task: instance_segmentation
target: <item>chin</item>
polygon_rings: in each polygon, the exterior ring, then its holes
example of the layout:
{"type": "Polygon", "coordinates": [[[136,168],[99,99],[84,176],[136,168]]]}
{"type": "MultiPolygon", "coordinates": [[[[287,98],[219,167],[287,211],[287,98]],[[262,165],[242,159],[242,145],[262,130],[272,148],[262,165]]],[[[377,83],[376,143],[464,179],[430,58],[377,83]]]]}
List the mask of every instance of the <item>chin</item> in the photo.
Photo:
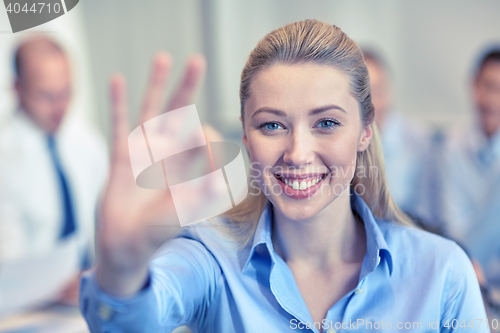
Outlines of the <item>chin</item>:
{"type": "Polygon", "coordinates": [[[60,128],[62,123],[62,119],[58,119],[60,120],[55,121],[51,124],[51,128],[53,132],[56,132],[60,128]]]}
{"type": "Polygon", "coordinates": [[[307,199],[298,200],[290,198],[283,194],[279,195],[274,194],[267,197],[277,209],[287,218],[296,221],[307,220],[312,218],[318,214],[332,203],[337,197],[332,195],[323,195],[320,193],[315,193],[317,194],[307,199]]]}
{"type": "Polygon", "coordinates": [[[59,128],[59,124],[55,125],[51,125],[46,127],[46,132],[52,134],[56,132],[59,128]]]}
{"type": "Polygon", "coordinates": [[[274,198],[270,198],[270,201],[273,203],[274,207],[280,211],[282,215],[291,220],[299,221],[303,220],[307,220],[317,215],[324,207],[320,207],[316,202],[316,204],[312,203],[300,204],[289,202],[284,202],[278,199],[274,198]]]}

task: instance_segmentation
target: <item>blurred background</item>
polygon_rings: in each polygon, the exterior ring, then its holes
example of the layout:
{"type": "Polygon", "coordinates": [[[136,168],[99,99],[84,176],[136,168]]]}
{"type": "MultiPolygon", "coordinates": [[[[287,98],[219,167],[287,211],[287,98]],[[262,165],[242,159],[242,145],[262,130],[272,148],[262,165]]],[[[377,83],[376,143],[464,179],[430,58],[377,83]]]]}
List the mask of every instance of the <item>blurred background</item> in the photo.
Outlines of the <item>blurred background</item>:
{"type": "MultiPolygon", "coordinates": [[[[179,80],[187,57],[194,53],[202,53],[208,60],[207,78],[195,102],[202,121],[211,125],[223,135],[226,140],[241,144],[239,85],[241,71],[250,52],[265,34],[288,23],[311,18],[337,25],[362,47],[376,50],[381,55],[394,90],[394,108],[413,123],[426,129],[430,138],[434,133],[445,132],[458,124],[470,122],[476,117],[472,88],[477,57],[483,48],[493,43],[500,44],[500,2],[493,0],[472,1],[460,0],[433,1],[367,0],[350,1],[344,0],[264,0],[242,1],[220,0],[154,0],[142,1],[120,0],[83,0],[72,10],[56,20],[13,35],[4,6],[0,8],[0,123],[5,122],[16,112],[17,100],[13,85],[15,79],[13,55],[18,44],[38,33],[43,33],[58,41],[69,54],[73,76],[74,92],[68,112],[74,118],[90,124],[101,134],[109,146],[110,122],[108,80],[113,73],[122,72],[128,81],[131,119],[136,120],[153,54],[164,49],[173,55],[175,65],[170,87],[179,80]]],[[[77,315],[66,308],[59,308],[50,315],[58,317],[59,328],[42,326],[56,317],[30,317],[35,323],[26,332],[85,332],[85,324],[79,318],[70,324],[73,330],[65,328],[67,318],[77,315]]],[[[9,302],[2,298],[2,265],[0,261],[0,313],[19,314],[17,310],[7,311],[9,302]]],[[[0,332],[15,332],[15,325],[22,325],[23,319],[16,317],[5,324],[0,323],[0,332]]],[[[488,210],[489,217],[500,207],[500,200],[489,205],[496,209],[488,210]]],[[[493,221],[500,225],[497,217],[493,221]]]]}
{"type": "Polygon", "coordinates": [[[357,2],[328,0],[307,2],[296,0],[249,1],[211,0],[152,0],[145,2],[121,0],[84,0],[72,11],[56,20],[21,33],[12,34],[4,8],[0,8],[0,59],[2,65],[0,111],[2,117],[11,110],[14,100],[11,94],[12,61],[11,56],[14,41],[36,31],[44,31],[63,41],[71,52],[78,71],[79,95],[74,104],[75,111],[95,122],[105,133],[109,132],[108,81],[110,74],[119,71],[126,76],[130,89],[131,112],[137,112],[153,53],[162,50],[171,52],[177,64],[174,80],[179,77],[187,56],[195,52],[203,53],[208,58],[208,72],[205,84],[196,102],[198,110],[202,117],[226,136],[239,137],[241,133],[239,119],[239,77],[247,57],[259,39],[272,30],[288,23],[309,18],[313,18],[337,25],[360,45],[376,47],[384,56],[390,67],[396,91],[396,103],[401,112],[419,121],[434,125],[446,125],[471,116],[470,76],[474,61],[480,49],[487,44],[499,40],[500,22],[498,18],[500,3],[494,0],[476,2],[464,1],[422,1],[416,2],[391,0],[379,1],[362,0],[357,2]]]}

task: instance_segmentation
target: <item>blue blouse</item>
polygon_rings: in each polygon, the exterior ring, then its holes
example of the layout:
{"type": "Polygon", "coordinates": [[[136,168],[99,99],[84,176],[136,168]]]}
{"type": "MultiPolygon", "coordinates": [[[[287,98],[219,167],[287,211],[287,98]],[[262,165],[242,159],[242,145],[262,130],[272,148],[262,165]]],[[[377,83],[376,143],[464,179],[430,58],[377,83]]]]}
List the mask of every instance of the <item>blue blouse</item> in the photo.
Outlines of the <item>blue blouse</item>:
{"type": "Polygon", "coordinates": [[[361,197],[352,192],[351,206],[364,222],[367,239],[367,252],[364,258],[357,286],[331,307],[324,321],[314,323],[287,264],[274,251],[271,239],[272,205],[268,203],[260,218],[253,239],[242,249],[207,221],[185,229],[181,236],[165,243],[156,253],[150,264],[150,275],[148,285],[135,295],[127,298],[112,297],[101,290],[96,281],[94,272],[87,272],[82,279],[80,290],[80,306],[92,332],[169,332],[182,325],[187,325],[195,332],[317,332],[320,325],[324,332],[380,332],[390,330],[420,332],[490,332],[478,283],[471,262],[463,250],[452,241],[418,229],[375,218],[361,197]]]}

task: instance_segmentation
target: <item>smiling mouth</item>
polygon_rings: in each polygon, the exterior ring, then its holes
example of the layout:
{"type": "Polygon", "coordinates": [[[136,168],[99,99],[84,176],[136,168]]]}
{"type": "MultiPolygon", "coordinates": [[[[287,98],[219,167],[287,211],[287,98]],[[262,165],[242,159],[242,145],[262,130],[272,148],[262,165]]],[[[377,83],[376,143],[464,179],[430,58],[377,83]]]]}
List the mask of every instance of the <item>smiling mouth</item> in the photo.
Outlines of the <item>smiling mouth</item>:
{"type": "Polygon", "coordinates": [[[286,178],[278,174],[274,174],[277,179],[285,184],[294,190],[306,190],[311,187],[322,181],[326,176],[326,174],[322,174],[321,176],[309,178],[302,179],[292,178],[286,178]]]}

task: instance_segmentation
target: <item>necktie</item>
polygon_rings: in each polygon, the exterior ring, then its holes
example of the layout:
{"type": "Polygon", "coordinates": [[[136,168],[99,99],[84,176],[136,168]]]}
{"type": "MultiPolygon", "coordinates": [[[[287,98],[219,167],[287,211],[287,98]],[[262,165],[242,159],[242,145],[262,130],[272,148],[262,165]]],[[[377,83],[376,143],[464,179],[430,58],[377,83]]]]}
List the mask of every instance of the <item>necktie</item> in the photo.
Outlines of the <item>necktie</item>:
{"type": "Polygon", "coordinates": [[[64,222],[62,231],[59,237],[62,239],[68,236],[74,232],[76,227],[73,208],[72,204],[70,191],[68,185],[66,178],[62,169],[60,161],[58,156],[56,144],[53,136],[49,134],[48,139],[48,145],[54,166],[57,172],[60,188],[61,197],[63,205],[63,216],[64,222]]]}

